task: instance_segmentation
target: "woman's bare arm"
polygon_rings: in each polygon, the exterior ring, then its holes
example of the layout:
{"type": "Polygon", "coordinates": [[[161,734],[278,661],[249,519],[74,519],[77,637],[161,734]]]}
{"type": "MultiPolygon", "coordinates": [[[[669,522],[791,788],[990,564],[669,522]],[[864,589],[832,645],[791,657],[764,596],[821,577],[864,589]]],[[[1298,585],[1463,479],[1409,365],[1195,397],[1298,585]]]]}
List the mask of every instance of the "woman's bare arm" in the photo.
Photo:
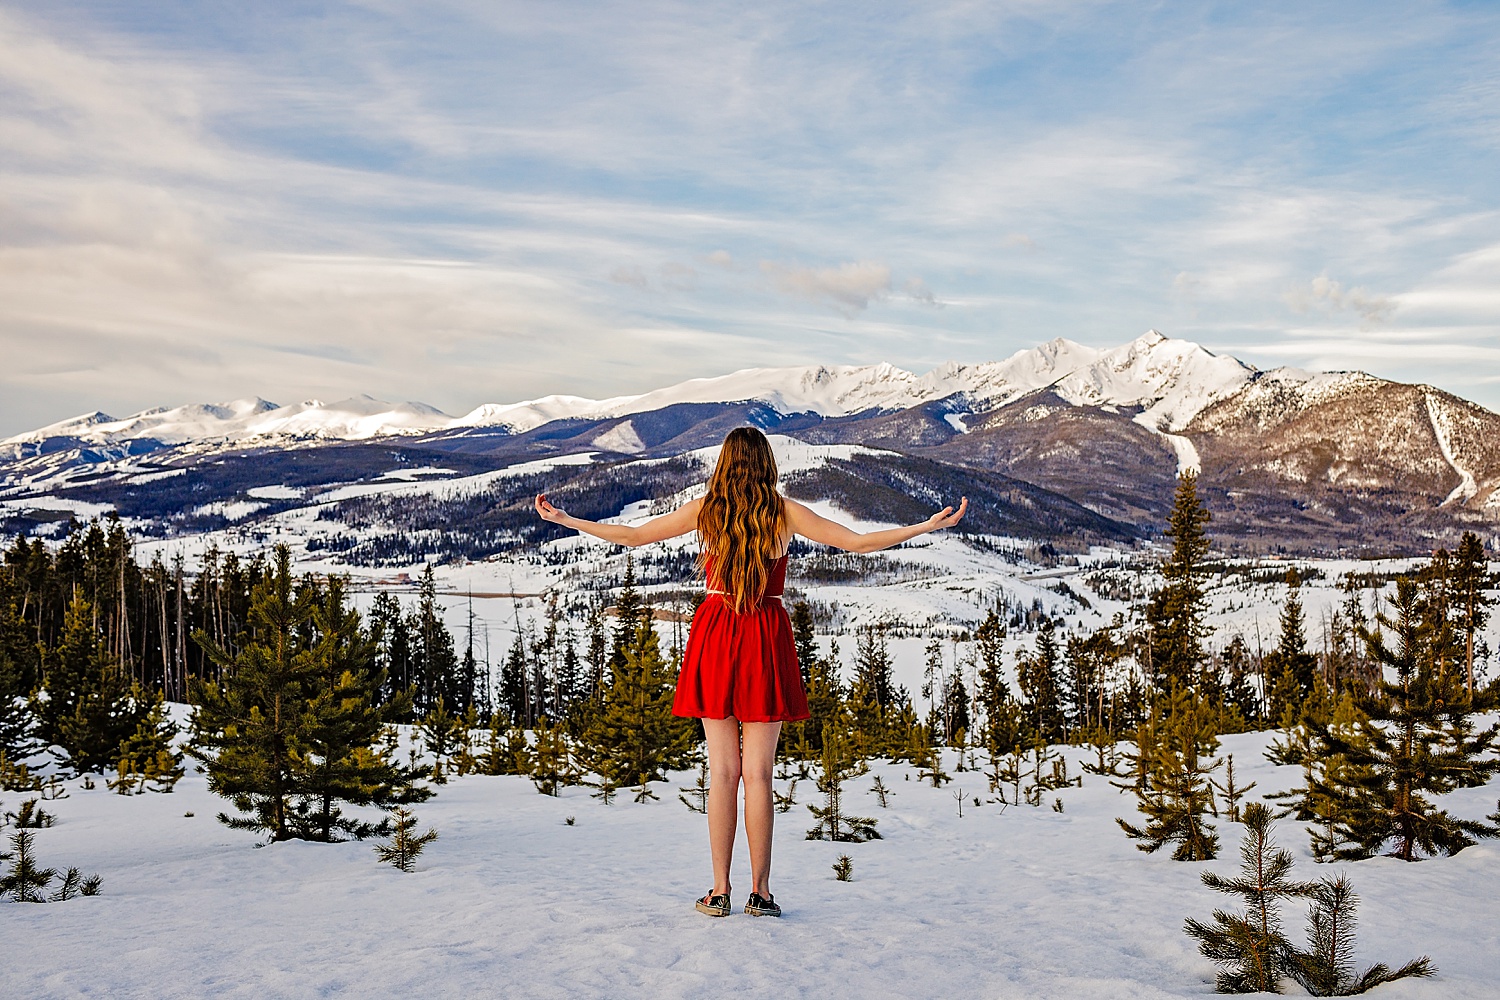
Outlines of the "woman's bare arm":
{"type": "Polygon", "coordinates": [[[545,494],[538,494],[535,499],[535,510],[544,520],[577,530],[612,543],[633,547],[680,536],[696,529],[699,510],[702,504],[702,498],[697,498],[668,513],[634,526],[601,523],[571,516],[548,502],[545,494]]]}
{"type": "Polygon", "coordinates": [[[803,504],[788,498],[785,502],[789,527],[793,533],[815,542],[858,553],[869,553],[895,545],[920,535],[956,525],[966,513],[967,501],[965,496],[956,510],[950,506],[917,524],[861,533],[819,515],[803,504]]]}

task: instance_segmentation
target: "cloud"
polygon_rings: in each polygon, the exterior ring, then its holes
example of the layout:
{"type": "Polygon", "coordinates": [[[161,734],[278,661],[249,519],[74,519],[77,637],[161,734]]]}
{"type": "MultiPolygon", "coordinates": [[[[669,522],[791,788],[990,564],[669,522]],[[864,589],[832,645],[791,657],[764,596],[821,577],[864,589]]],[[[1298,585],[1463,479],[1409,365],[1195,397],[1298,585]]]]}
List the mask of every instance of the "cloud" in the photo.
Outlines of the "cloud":
{"type": "Polygon", "coordinates": [[[1284,296],[1285,301],[1295,312],[1306,313],[1318,305],[1341,311],[1351,311],[1358,315],[1366,327],[1383,323],[1389,320],[1397,307],[1397,302],[1390,297],[1372,294],[1362,287],[1355,287],[1346,290],[1341,283],[1328,277],[1326,272],[1311,280],[1307,286],[1293,289],[1284,296]]]}
{"type": "Polygon", "coordinates": [[[786,294],[817,302],[830,302],[847,315],[855,315],[865,310],[872,302],[885,297],[891,290],[891,268],[885,264],[867,260],[840,264],[835,267],[816,268],[791,266],[773,261],[761,261],[761,269],[777,289],[786,294]]]}
{"type": "Polygon", "coordinates": [[[911,277],[904,282],[902,287],[909,298],[921,304],[940,309],[944,307],[944,303],[939,301],[923,279],[916,277],[911,277]]]}
{"type": "Polygon", "coordinates": [[[618,284],[633,286],[638,288],[645,289],[649,287],[649,281],[643,270],[638,265],[630,264],[628,265],[619,265],[612,269],[609,275],[610,280],[618,284]]]}

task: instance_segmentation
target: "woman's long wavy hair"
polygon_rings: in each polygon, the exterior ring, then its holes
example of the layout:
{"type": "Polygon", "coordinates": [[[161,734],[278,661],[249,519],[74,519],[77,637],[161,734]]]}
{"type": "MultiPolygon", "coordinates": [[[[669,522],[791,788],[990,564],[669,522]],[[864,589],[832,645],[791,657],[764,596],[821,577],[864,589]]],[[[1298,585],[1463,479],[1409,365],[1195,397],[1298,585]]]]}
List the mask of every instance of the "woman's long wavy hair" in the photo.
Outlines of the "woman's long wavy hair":
{"type": "Polygon", "coordinates": [[[740,427],[729,432],[724,441],[699,513],[697,528],[701,545],[698,561],[701,570],[712,560],[714,578],[708,585],[724,589],[726,600],[737,614],[759,603],[786,528],[785,503],[777,488],[778,474],[774,456],[766,437],[754,427],[740,427]]]}

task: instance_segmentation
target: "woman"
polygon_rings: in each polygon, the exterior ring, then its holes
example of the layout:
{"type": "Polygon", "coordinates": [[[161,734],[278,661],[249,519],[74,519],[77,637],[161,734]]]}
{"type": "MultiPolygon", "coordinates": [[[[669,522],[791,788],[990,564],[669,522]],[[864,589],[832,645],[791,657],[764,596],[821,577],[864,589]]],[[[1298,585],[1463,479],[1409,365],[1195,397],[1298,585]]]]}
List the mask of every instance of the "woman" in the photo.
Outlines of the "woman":
{"type": "Polygon", "coordinates": [[[708,596],[694,616],[674,698],[674,714],[701,718],[705,734],[711,775],[707,809],[715,886],[695,906],[712,917],[730,914],[730,865],[736,830],[738,786],[743,782],[753,886],[745,910],[754,915],[782,915],[769,889],[773,815],[772,772],[782,722],[809,718],[788,615],[780,600],[785,578],[787,550],[793,535],[852,552],[873,552],[960,522],[967,508],[965,497],[957,509],[947,507],[920,524],[860,533],[825,518],[778,492],[776,463],[767,438],[755,428],[741,426],[726,436],[704,496],[638,526],[605,524],[572,517],[538,494],[534,506],[543,519],[618,544],[636,547],[697,531],[701,544],[698,562],[706,577],[708,596]]]}

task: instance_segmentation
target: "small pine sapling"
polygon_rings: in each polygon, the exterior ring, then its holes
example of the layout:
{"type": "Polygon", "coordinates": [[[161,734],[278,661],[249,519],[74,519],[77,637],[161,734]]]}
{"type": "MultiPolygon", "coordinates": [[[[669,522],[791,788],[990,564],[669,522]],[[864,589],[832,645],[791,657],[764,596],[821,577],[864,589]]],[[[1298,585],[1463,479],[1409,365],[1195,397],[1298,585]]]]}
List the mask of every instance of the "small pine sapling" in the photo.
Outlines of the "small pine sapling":
{"type": "Polygon", "coordinates": [[[853,865],[852,858],[846,854],[841,854],[832,866],[832,868],[838,881],[848,882],[852,880],[853,865]]]}
{"type": "Polygon", "coordinates": [[[1223,797],[1225,804],[1225,816],[1230,822],[1241,823],[1241,810],[1240,802],[1244,795],[1257,786],[1255,781],[1248,785],[1240,786],[1236,784],[1233,754],[1228,754],[1226,761],[1224,782],[1211,781],[1212,787],[1223,797]]]}
{"type": "Polygon", "coordinates": [[[692,812],[706,814],[706,806],[710,788],[709,772],[707,762],[703,760],[700,764],[694,786],[679,789],[679,799],[692,812]]]}
{"type": "Polygon", "coordinates": [[[49,828],[54,824],[55,816],[39,806],[39,799],[33,798],[22,802],[17,812],[6,814],[8,820],[19,829],[32,829],[49,828]]]}
{"type": "Polygon", "coordinates": [[[888,799],[895,794],[889,787],[885,785],[881,776],[877,775],[869,791],[875,794],[881,808],[888,808],[888,799]]]}
{"type": "Polygon", "coordinates": [[[862,771],[861,762],[857,762],[846,737],[834,727],[824,725],[821,770],[816,782],[818,790],[825,797],[823,806],[807,805],[819,823],[806,833],[806,839],[857,842],[881,838],[874,819],[846,815],[842,807],[842,782],[862,771]]]}
{"type": "Polygon", "coordinates": [[[941,748],[932,747],[926,726],[914,726],[912,745],[909,751],[909,759],[918,770],[918,780],[928,780],[935,789],[952,778],[943,770],[941,748]]]}
{"type": "Polygon", "coordinates": [[[954,791],[953,796],[957,804],[958,818],[962,820],[963,814],[963,809],[965,794],[962,788],[959,788],[954,791]]]}
{"type": "Polygon", "coordinates": [[[65,785],[58,775],[53,774],[37,787],[42,801],[53,801],[69,797],[65,785]]]}
{"type": "Polygon", "coordinates": [[[1064,804],[1061,797],[1055,797],[1053,805],[1053,811],[1059,813],[1064,812],[1064,804]]]}
{"type": "Polygon", "coordinates": [[[0,896],[8,896],[16,902],[40,903],[46,901],[42,892],[57,874],[56,869],[43,869],[38,866],[32,852],[32,841],[34,834],[28,831],[20,831],[10,837],[14,853],[0,854],[0,860],[13,860],[9,871],[0,878],[0,896]]]}
{"type": "Polygon", "coordinates": [[[786,813],[796,804],[795,791],[799,778],[792,777],[785,793],[780,792],[773,789],[773,794],[776,812],[786,813]]]}
{"type": "Polygon", "coordinates": [[[54,891],[50,898],[53,901],[66,901],[78,895],[98,895],[98,886],[102,881],[99,876],[95,875],[85,879],[77,867],[70,867],[64,875],[58,889],[54,891]],[[91,882],[95,884],[94,892],[83,893],[84,885],[91,882]]]}
{"type": "Polygon", "coordinates": [[[555,797],[559,796],[561,788],[578,784],[583,779],[583,772],[574,762],[574,756],[563,724],[549,725],[544,717],[537,721],[535,747],[531,755],[529,775],[539,793],[555,797]]]}
{"type": "Polygon", "coordinates": [[[424,833],[419,835],[413,832],[417,821],[414,812],[397,805],[393,810],[395,825],[390,843],[375,845],[374,849],[380,862],[391,864],[402,872],[412,872],[416,859],[427,845],[438,838],[437,832],[430,828],[424,833]]]}
{"type": "Polygon", "coordinates": [[[1346,996],[1362,994],[1376,986],[1403,978],[1432,976],[1438,971],[1426,955],[1411,961],[1394,971],[1384,964],[1376,964],[1357,976],[1352,969],[1358,899],[1347,876],[1341,875],[1336,878],[1325,879],[1313,888],[1308,919],[1308,951],[1288,950],[1285,964],[1286,972],[1313,996],[1346,996]]]}
{"type": "Polygon", "coordinates": [[[1216,910],[1211,924],[1188,918],[1184,931],[1199,942],[1200,952],[1222,968],[1217,978],[1218,993],[1280,992],[1282,972],[1290,947],[1281,930],[1279,907],[1281,900],[1311,895],[1313,886],[1291,880],[1292,854],[1276,847],[1272,838],[1272,815],[1265,803],[1252,802],[1242,810],[1246,832],[1241,847],[1241,872],[1237,879],[1225,879],[1211,872],[1202,873],[1202,882],[1211,889],[1240,897],[1246,906],[1242,914],[1216,910]]]}

